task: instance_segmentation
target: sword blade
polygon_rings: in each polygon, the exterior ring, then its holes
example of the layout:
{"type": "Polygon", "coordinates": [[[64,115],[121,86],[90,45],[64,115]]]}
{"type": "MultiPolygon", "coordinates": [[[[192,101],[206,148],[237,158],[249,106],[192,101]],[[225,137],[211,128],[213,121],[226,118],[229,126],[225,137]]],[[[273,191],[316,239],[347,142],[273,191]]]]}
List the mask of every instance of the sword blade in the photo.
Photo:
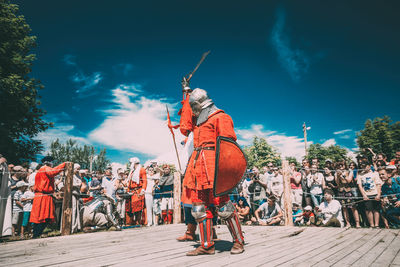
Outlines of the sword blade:
{"type": "Polygon", "coordinates": [[[200,60],[193,71],[188,75],[187,80],[189,82],[193,75],[197,70],[202,63],[208,55],[210,52],[210,50],[204,53],[203,54],[200,60]]]}

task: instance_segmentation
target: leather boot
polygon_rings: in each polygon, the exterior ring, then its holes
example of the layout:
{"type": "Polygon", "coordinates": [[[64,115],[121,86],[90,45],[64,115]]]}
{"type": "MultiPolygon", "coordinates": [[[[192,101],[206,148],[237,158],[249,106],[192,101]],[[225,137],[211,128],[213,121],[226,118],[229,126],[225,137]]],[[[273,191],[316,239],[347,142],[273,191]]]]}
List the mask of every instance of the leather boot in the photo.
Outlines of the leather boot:
{"type": "Polygon", "coordinates": [[[196,224],[190,224],[190,222],[187,226],[187,230],[184,235],[177,238],[177,241],[181,242],[190,241],[195,241],[195,238],[196,224]]]}
{"type": "Polygon", "coordinates": [[[201,246],[200,246],[195,249],[196,250],[191,251],[186,254],[187,256],[191,256],[206,255],[211,255],[215,254],[215,246],[209,247],[211,248],[206,249],[201,246]]]}
{"type": "Polygon", "coordinates": [[[234,241],[233,246],[230,252],[232,254],[239,254],[244,252],[244,248],[243,244],[242,244],[239,242],[235,242],[234,241]]]}

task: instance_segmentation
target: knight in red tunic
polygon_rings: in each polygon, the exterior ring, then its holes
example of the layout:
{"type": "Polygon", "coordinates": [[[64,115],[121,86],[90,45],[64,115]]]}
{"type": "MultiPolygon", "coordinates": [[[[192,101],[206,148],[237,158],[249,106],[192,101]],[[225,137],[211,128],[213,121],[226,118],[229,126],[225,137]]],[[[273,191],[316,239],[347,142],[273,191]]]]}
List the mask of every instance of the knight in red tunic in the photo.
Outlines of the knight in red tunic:
{"type": "Polygon", "coordinates": [[[131,168],[130,172],[128,176],[128,192],[132,194],[131,199],[126,202],[126,225],[137,225],[142,224],[142,213],[144,209],[145,203],[144,193],[147,186],[147,176],[146,171],[140,164],[140,160],[135,157],[130,159],[131,163],[131,168]]]}
{"type": "Polygon", "coordinates": [[[35,194],[34,199],[32,204],[32,208],[30,218],[30,222],[33,223],[33,238],[37,238],[40,237],[47,224],[55,221],[55,208],[52,195],[54,192],[54,177],[59,173],[64,170],[66,163],[63,163],[53,168],[52,165],[53,158],[49,156],[42,159],[44,166],[40,168],[38,172],[35,177],[35,181],[34,190],[35,194]]]}
{"type": "Polygon", "coordinates": [[[221,136],[229,138],[235,141],[236,139],[232,118],[222,110],[217,108],[204,90],[197,88],[190,93],[189,103],[194,117],[192,129],[186,129],[193,132],[194,136],[194,151],[191,156],[186,170],[183,182],[183,191],[189,193],[192,204],[192,215],[199,225],[201,245],[194,250],[187,253],[188,256],[194,256],[206,254],[214,254],[215,250],[212,231],[213,219],[214,216],[219,216],[224,219],[232,235],[234,243],[230,253],[237,254],[244,252],[244,240],[237,214],[233,205],[229,200],[229,195],[224,195],[216,198],[213,194],[217,137],[221,136]]]}

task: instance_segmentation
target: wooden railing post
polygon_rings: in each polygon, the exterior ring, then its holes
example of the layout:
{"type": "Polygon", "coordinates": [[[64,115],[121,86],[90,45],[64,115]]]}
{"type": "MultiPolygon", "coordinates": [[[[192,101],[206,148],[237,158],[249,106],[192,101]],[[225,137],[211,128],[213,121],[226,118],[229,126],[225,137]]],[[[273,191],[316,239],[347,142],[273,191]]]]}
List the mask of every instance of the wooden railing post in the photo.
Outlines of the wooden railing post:
{"type": "Polygon", "coordinates": [[[64,183],[64,194],[63,199],[62,214],[62,218],[61,235],[69,235],[71,234],[72,226],[72,197],[73,175],[73,163],[69,162],[65,165],[66,171],[66,175],[64,183]]]}
{"type": "Polygon", "coordinates": [[[181,215],[181,175],[179,172],[175,172],[174,175],[174,195],[173,193],[174,199],[174,210],[173,223],[176,224],[181,223],[182,220],[181,215]]]}
{"type": "Polygon", "coordinates": [[[284,190],[283,194],[284,200],[284,212],[285,226],[293,226],[292,204],[292,195],[290,183],[290,173],[289,164],[287,160],[283,160],[282,163],[283,178],[284,190]]]}

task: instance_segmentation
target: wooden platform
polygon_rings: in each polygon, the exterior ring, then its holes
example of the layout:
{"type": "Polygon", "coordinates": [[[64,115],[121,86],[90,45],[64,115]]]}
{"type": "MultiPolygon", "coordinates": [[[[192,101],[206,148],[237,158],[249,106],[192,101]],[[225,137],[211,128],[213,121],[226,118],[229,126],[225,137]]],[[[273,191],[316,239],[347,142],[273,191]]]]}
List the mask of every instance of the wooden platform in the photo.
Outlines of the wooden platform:
{"type": "Polygon", "coordinates": [[[250,226],[244,227],[246,243],[245,253],[238,255],[230,255],[231,239],[226,226],[219,226],[217,231],[221,240],[216,243],[216,254],[211,256],[188,257],[184,254],[198,244],[194,242],[179,243],[174,239],[185,231],[185,225],[173,225],[130,229],[119,232],[112,231],[33,240],[4,243],[0,245],[0,266],[100,266],[209,266],[240,266],[244,267],[255,266],[274,266],[278,265],[291,266],[351,266],[400,266],[400,230],[367,229],[310,228],[250,226]]]}

